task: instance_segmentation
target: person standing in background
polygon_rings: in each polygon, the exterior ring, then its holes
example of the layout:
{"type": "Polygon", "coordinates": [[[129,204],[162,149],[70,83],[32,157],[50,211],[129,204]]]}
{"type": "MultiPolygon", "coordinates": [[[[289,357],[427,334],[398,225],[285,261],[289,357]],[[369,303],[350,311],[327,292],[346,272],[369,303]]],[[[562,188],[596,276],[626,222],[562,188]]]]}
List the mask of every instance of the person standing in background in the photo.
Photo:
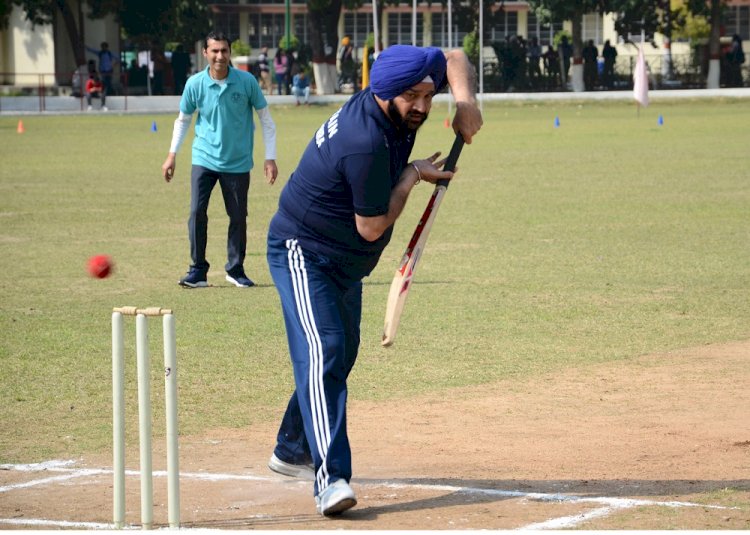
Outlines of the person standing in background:
{"type": "Polygon", "coordinates": [[[584,85],[586,91],[592,91],[596,88],[598,63],[598,51],[592,40],[588,40],[582,51],[584,74],[584,85]]]}
{"type": "Polygon", "coordinates": [[[264,46],[261,50],[261,52],[258,57],[257,64],[259,74],[259,78],[260,85],[265,94],[272,94],[272,83],[271,79],[268,55],[268,48],[264,46]]]}
{"type": "Polygon", "coordinates": [[[602,55],[604,62],[602,78],[603,83],[608,89],[612,89],[614,87],[615,73],[615,64],[618,53],[615,47],[611,46],[610,41],[606,40],[603,47],[602,55]]]}
{"type": "Polygon", "coordinates": [[[180,103],[180,113],[175,122],[169,153],[162,167],[162,175],[168,183],[174,177],[176,155],[189,127],[193,113],[198,112],[192,151],[191,190],[191,208],[188,223],[192,263],[186,275],[178,283],[186,288],[207,287],[207,275],[210,265],[206,258],[208,217],[207,211],[211,193],[217,181],[221,188],[229,221],[227,244],[226,280],[238,287],[252,287],[255,283],[247,277],[244,268],[247,238],[247,202],[253,158],[253,110],[257,113],[261,126],[265,148],[264,174],[270,185],[275,182],[278,172],[276,164],[276,130],[266,101],[254,76],[231,66],[231,46],[227,37],[221,32],[210,32],[204,41],[203,54],[209,64],[207,68],[188,79],[180,103]]]}
{"type": "Polygon", "coordinates": [[[273,63],[274,63],[274,70],[277,87],[277,94],[282,96],[282,88],[286,88],[286,81],[288,58],[281,47],[279,47],[275,55],[273,63]]]}
{"type": "Polygon", "coordinates": [[[185,50],[183,44],[178,44],[176,50],[172,53],[171,62],[174,82],[175,86],[174,91],[174,95],[181,95],[183,91],[187,79],[190,74],[191,63],[189,54],[185,50]]]}
{"type": "Polygon", "coordinates": [[[113,88],[112,84],[113,72],[115,63],[119,63],[119,60],[116,55],[109,50],[108,42],[105,41],[100,44],[100,49],[98,50],[90,47],[86,47],[89,52],[97,55],[99,62],[98,71],[101,77],[103,86],[103,94],[106,98],[107,95],[113,94],[113,88]]]}

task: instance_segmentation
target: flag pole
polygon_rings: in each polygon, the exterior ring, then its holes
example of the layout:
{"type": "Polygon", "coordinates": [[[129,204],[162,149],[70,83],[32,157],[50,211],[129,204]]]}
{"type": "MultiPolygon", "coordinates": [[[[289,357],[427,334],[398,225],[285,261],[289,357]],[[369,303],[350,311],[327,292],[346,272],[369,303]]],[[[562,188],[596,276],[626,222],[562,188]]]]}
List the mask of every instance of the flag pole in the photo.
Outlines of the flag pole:
{"type": "MultiPolygon", "coordinates": [[[[640,49],[639,54],[644,54],[643,53],[643,49],[645,40],[645,20],[646,19],[642,18],[641,23],[641,36],[640,49]]],[[[641,104],[640,100],[637,100],[637,119],[641,118],[640,117],[640,110],[641,104]]],[[[648,83],[646,80],[646,92],[648,87],[648,83]]],[[[644,55],[644,62],[645,60],[645,53],[644,55]]],[[[640,55],[639,56],[640,61],[640,55]]]]}
{"type": "MultiPolygon", "coordinates": [[[[452,0],[448,0],[447,4],[448,30],[448,49],[449,51],[453,48],[452,33],[452,0]]],[[[452,92],[449,86],[448,111],[448,116],[446,119],[446,126],[450,126],[450,119],[452,115],[452,92]]]]}

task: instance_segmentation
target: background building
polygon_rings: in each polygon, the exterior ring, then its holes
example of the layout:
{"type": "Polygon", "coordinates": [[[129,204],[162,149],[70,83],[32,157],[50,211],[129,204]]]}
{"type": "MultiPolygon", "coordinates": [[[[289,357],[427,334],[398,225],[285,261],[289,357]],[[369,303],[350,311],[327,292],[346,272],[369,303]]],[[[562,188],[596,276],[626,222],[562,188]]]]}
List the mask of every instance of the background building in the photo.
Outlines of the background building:
{"type": "MultiPolygon", "coordinates": [[[[51,25],[32,26],[25,18],[23,9],[13,4],[7,29],[0,31],[0,85],[5,86],[5,90],[32,91],[40,86],[65,88],[71,85],[73,72],[79,69],[66,27],[59,13],[51,25]]],[[[285,33],[286,4],[284,0],[216,0],[208,5],[212,25],[235,39],[239,39],[251,46],[251,59],[263,47],[268,47],[272,55],[285,33]]],[[[383,47],[398,43],[411,43],[443,47],[461,47],[464,38],[471,28],[462,26],[453,18],[452,43],[448,42],[448,13],[439,2],[422,2],[417,5],[416,35],[412,36],[412,2],[405,2],[398,6],[384,6],[379,28],[383,47]]],[[[498,60],[491,44],[519,36],[527,41],[536,38],[545,49],[553,42],[554,36],[562,30],[571,31],[570,21],[543,24],[530,9],[527,2],[507,0],[493,25],[485,28],[485,57],[490,64],[498,60]]],[[[124,54],[119,27],[114,16],[97,19],[87,18],[88,9],[84,0],[66,0],[77,19],[84,42],[89,47],[98,49],[101,41],[107,41],[112,51],[122,54],[122,65],[126,68],[132,58],[139,57],[136,50],[124,54]]],[[[600,51],[606,39],[617,46],[619,54],[618,67],[626,70],[635,51],[634,47],[624,44],[616,35],[612,16],[591,13],[584,16],[582,28],[583,41],[592,40],[600,51]]],[[[338,39],[348,35],[357,49],[357,57],[361,59],[365,40],[373,31],[373,14],[371,4],[367,3],[357,10],[342,10],[338,26],[338,39]]],[[[739,34],[744,41],[750,40],[750,0],[729,0],[724,11],[723,35],[739,34]]],[[[290,2],[291,32],[303,45],[309,39],[307,2],[295,0],[290,2]]],[[[658,34],[654,39],[659,48],[647,47],[646,52],[652,72],[662,72],[663,41],[658,34]]],[[[691,55],[690,43],[674,41],[670,51],[678,59],[691,55]]],[[[197,42],[193,54],[193,68],[204,67],[197,42]]],[[[140,56],[139,63],[148,63],[146,54],[140,56]]],[[[632,41],[640,43],[641,35],[632,35],[632,41]]],[[[86,59],[95,59],[95,55],[87,52],[86,59]]],[[[119,79],[121,71],[118,65],[115,76],[119,79]]]]}

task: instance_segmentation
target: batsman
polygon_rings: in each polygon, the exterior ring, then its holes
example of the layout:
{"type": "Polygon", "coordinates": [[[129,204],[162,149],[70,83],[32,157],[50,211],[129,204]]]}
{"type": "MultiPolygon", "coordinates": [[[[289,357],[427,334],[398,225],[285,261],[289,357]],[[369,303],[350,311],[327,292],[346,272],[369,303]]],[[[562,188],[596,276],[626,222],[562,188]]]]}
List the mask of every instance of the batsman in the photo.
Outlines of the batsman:
{"type": "Polygon", "coordinates": [[[281,194],[278,209],[271,222],[268,235],[267,261],[281,300],[296,388],[283,417],[268,468],[284,475],[313,479],[317,512],[325,516],[340,514],[358,503],[349,483],[353,474],[346,419],[347,379],[358,354],[362,300],[362,280],[374,269],[413,188],[421,181],[432,183],[453,177],[453,172],[443,171],[439,151],[424,159],[410,159],[418,129],[427,119],[435,95],[449,84],[457,106],[452,128],[469,144],[483,123],[475,98],[476,75],[465,54],[458,49],[444,53],[438,48],[395,45],[382,52],[374,63],[370,75],[370,86],[354,96],[316,131],[281,194]]]}

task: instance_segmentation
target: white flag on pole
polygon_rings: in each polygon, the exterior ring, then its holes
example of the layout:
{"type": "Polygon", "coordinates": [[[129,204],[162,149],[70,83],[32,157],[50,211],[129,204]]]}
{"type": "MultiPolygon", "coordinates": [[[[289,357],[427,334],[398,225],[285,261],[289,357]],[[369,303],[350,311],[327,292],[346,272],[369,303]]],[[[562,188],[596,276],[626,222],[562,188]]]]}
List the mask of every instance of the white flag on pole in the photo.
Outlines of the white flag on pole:
{"type": "Polygon", "coordinates": [[[634,86],[633,90],[635,100],[642,106],[647,107],[649,102],[648,93],[648,76],[646,64],[642,46],[639,49],[638,56],[633,76],[634,82],[634,86]]]}

